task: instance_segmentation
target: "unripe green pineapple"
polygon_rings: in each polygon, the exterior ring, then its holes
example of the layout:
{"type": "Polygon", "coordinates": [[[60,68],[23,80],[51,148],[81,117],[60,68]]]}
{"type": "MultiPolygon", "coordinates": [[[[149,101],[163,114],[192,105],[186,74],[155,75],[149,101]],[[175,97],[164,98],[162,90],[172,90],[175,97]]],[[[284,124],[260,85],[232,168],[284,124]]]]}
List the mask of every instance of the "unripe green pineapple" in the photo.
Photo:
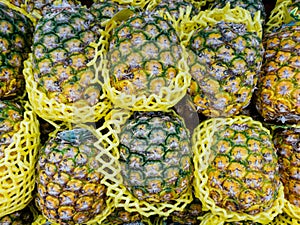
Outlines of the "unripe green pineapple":
{"type": "Polygon", "coordinates": [[[299,30],[299,23],[300,19],[299,15],[300,1],[292,1],[295,3],[282,7],[282,10],[286,10],[288,15],[284,14],[283,18],[285,18],[281,27],[273,31],[266,33],[263,42],[266,50],[265,55],[265,59],[262,68],[261,76],[259,77],[258,88],[256,92],[256,107],[264,119],[268,121],[276,121],[292,123],[299,123],[300,119],[300,76],[298,71],[299,69],[299,55],[300,51],[299,44],[300,39],[299,30]]]}
{"type": "Polygon", "coordinates": [[[55,137],[50,138],[40,151],[37,169],[38,174],[37,183],[37,188],[38,192],[36,200],[38,206],[45,216],[51,221],[61,224],[69,225],[86,223],[105,210],[106,206],[106,187],[101,182],[103,175],[96,171],[100,166],[96,158],[98,150],[93,146],[97,139],[90,131],[82,128],[76,128],[76,129],[61,131],[57,133],[55,137]]]}
{"type": "Polygon", "coordinates": [[[247,10],[250,11],[252,17],[254,17],[257,12],[259,11],[260,13],[262,23],[264,24],[266,19],[266,13],[264,5],[262,0],[217,0],[216,2],[215,0],[211,7],[214,8],[221,8],[225,6],[226,4],[230,3],[231,8],[237,7],[238,6],[247,10]]]}
{"type": "Polygon", "coordinates": [[[300,159],[299,161],[300,155],[300,126],[296,127],[292,127],[282,128],[275,130],[275,132],[273,141],[279,157],[279,160],[281,180],[284,186],[285,198],[288,202],[296,207],[300,208],[300,159]]]}
{"type": "Polygon", "coordinates": [[[91,42],[96,42],[100,36],[99,25],[95,23],[96,17],[85,8],[68,6],[70,7],[60,7],[55,10],[50,12],[39,20],[36,27],[34,35],[33,52],[33,68],[34,78],[38,85],[38,89],[46,94],[49,99],[55,99],[58,103],[71,104],[76,102],[84,105],[93,106],[99,102],[102,91],[97,75],[92,67],[86,65],[95,57],[95,49],[90,46],[91,42]]]}
{"type": "Polygon", "coordinates": [[[28,53],[31,51],[30,48],[32,44],[33,26],[32,22],[26,17],[20,13],[10,8],[2,3],[0,3],[0,99],[13,98],[19,96],[23,94],[25,89],[25,83],[23,73],[22,74],[24,60],[27,59],[28,53]]]}
{"type": "Polygon", "coordinates": [[[12,143],[14,142],[13,136],[19,131],[20,127],[20,125],[21,121],[22,123],[24,110],[22,106],[18,103],[7,100],[2,100],[4,101],[0,101],[0,159],[1,159],[5,157],[4,153],[6,148],[12,143]]]}
{"type": "Polygon", "coordinates": [[[120,142],[119,148],[120,152],[121,173],[123,178],[123,183],[132,195],[141,201],[143,200],[152,203],[157,203],[170,202],[177,199],[189,190],[191,183],[193,169],[192,160],[192,155],[189,138],[189,133],[180,117],[174,113],[170,112],[135,112],[126,122],[122,127],[121,132],[119,136],[120,142]]]}
{"type": "Polygon", "coordinates": [[[215,24],[196,31],[192,36],[190,40],[189,47],[191,50],[189,64],[192,77],[192,81],[188,92],[197,111],[202,114],[209,117],[227,117],[239,114],[250,102],[257,80],[258,75],[262,64],[263,48],[261,40],[257,33],[248,31],[246,25],[242,23],[226,22],[222,21],[215,24]]]}

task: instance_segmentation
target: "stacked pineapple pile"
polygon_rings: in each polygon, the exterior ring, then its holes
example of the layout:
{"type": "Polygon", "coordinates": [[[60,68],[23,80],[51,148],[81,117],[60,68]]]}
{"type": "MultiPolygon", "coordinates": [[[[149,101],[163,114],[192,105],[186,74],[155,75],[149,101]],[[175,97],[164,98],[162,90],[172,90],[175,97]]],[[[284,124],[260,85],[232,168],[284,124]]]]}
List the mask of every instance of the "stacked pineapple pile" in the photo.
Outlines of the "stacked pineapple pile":
{"type": "Polygon", "coordinates": [[[146,224],[291,224],[300,222],[300,167],[298,154],[300,150],[300,94],[298,33],[300,0],[279,0],[268,19],[262,0],[179,1],[151,0],[124,0],[102,1],[52,0],[48,1],[16,0],[0,0],[0,173],[0,221],[6,224],[146,224]],[[30,202],[37,208],[31,207],[32,216],[19,221],[30,202]]]}

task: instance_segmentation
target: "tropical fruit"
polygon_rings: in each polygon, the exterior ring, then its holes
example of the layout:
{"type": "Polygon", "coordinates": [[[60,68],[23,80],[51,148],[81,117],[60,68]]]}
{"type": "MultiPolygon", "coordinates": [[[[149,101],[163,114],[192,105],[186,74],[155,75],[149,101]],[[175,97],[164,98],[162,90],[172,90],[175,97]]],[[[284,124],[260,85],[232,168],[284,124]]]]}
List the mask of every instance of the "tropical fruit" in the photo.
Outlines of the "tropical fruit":
{"type": "Polygon", "coordinates": [[[32,43],[33,29],[33,25],[31,21],[25,16],[19,12],[15,10],[10,8],[4,4],[0,2],[0,22],[1,20],[0,29],[0,99],[14,98],[24,94],[25,86],[25,82],[24,77],[22,72],[23,68],[23,63],[25,59],[27,59],[32,43]]]}
{"type": "Polygon", "coordinates": [[[108,63],[107,68],[104,72],[105,83],[105,87],[108,96],[117,108],[118,107],[135,110],[157,111],[166,110],[176,104],[184,95],[189,84],[189,73],[185,73],[184,52],[174,29],[167,21],[155,13],[147,11],[137,12],[127,9],[123,12],[122,17],[115,18],[116,23],[112,32],[107,58],[108,63]]]}
{"type": "Polygon", "coordinates": [[[43,147],[40,152],[37,169],[38,174],[37,183],[37,188],[38,192],[36,200],[38,207],[49,220],[61,224],[78,224],[87,223],[95,217],[105,211],[106,207],[106,186],[101,183],[103,176],[98,170],[101,165],[96,159],[97,154],[99,150],[94,145],[97,139],[90,131],[84,128],[74,128],[74,129],[57,132],[55,136],[52,136],[43,147]]]}
{"type": "Polygon", "coordinates": [[[255,88],[262,63],[264,51],[261,40],[261,23],[257,20],[252,20],[249,12],[240,8],[230,9],[227,4],[225,8],[205,11],[199,14],[195,21],[196,31],[192,34],[188,43],[189,53],[189,58],[188,62],[192,79],[188,92],[197,111],[201,114],[208,117],[228,117],[238,115],[242,109],[248,106],[255,88]]]}
{"type": "Polygon", "coordinates": [[[188,130],[185,126],[182,118],[176,114],[173,110],[165,111],[132,111],[121,109],[114,109],[106,118],[112,126],[111,128],[117,136],[117,147],[119,154],[116,175],[116,182],[108,187],[108,195],[114,198],[115,207],[122,207],[129,212],[139,212],[143,217],[158,216],[168,217],[173,211],[182,211],[193,200],[191,183],[193,175],[192,155],[188,130]]]}
{"type": "Polygon", "coordinates": [[[140,200],[157,203],[162,202],[166,202],[174,200],[187,191],[191,181],[193,168],[192,161],[192,154],[189,139],[189,131],[185,128],[184,124],[180,118],[174,114],[162,112],[136,112],[124,125],[120,134],[120,155],[121,171],[123,178],[124,184],[133,195],[140,200]]]}
{"type": "Polygon", "coordinates": [[[256,92],[256,107],[261,115],[266,121],[294,123],[298,123],[300,120],[300,79],[298,70],[299,66],[299,11],[300,1],[278,1],[278,3],[272,14],[263,42],[265,49],[265,57],[260,78],[259,76],[258,88],[256,92]]]}
{"type": "Polygon", "coordinates": [[[70,5],[61,5],[50,10],[43,17],[39,19],[34,33],[33,52],[29,60],[26,61],[25,71],[27,86],[27,90],[30,101],[38,115],[44,119],[55,121],[84,122],[92,122],[96,121],[110,108],[110,104],[103,95],[102,88],[97,67],[97,62],[101,47],[101,43],[95,44],[101,40],[101,34],[100,25],[97,21],[96,17],[85,7],[73,7],[70,5]]]}
{"type": "Polygon", "coordinates": [[[193,140],[195,172],[195,194],[202,202],[204,210],[212,210],[213,214],[218,215],[228,222],[250,221],[262,223],[269,223],[283,209],[283,187],[280,181],[278,158],[272,140],[270,133],[260,122],[254,121],[251,117],[243,116],[237,116],[230,118],[215,118],[204,121],[196,128],[193,136],[193,140]]]}
{"type": "Polygon", "coordinates": [[[293,218],[300,219],[299,213],[300,211],[300,179],[299,175],[300,167],[299,161],[300,147],[300,126],[292,126],[294,127],[279,128],[275,130],[273,141],[279,157],[280,173],[280,177],[282,182],[284,186],[285,198],[287,200],[285,208],[286,213],[293,218]]]}

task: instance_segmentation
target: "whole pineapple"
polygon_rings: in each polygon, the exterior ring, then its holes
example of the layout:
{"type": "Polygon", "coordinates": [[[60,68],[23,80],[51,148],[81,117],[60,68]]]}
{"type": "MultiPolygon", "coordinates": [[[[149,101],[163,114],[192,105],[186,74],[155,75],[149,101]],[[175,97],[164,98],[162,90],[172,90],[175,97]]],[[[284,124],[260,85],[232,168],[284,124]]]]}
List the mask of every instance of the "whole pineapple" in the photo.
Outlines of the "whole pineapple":
{"type": "Polygon", "coordinates": [[[214,8],[221,8],[225,7],[226,4],[230,3],[231,8],[237,7],[238,6],[247,10],[250,12],[252,17],[254,17],[257,12],[260,12],[261,20],[262,24],[264,24],[266,19],[266,12],[263,1],[261,0],[218,0],[214,2],[211,7],[214,8]]]}
{"type": "Polygon", "coordinates": [[[256,94],[256,107],[261,115],[266,121],[294,123],[298,123],[300,120],[300,79],[298,69],[299,71],[299,52],[300,54],[299,43],[300,39],[299,34],[299,13],[300,1],[290,1],[295,3],[283,7],[282,10],[286,10],[289,15],[284,15],[283,18],[287,18],[283,25],[277,29],[266,33],[263,42],[266,50],[261,74],[259,78],[258,87],[256,94]]]}
{"type": "Polygon", "coordinates": [[[196,196],[202,201],[204,208],[214,210],[217,215],[223,212],[221,209],[225,209],[227,215],[223,215],[225,220],[230,217],[231,221],[239,221],[243,218],[250,221],[259,222],[272,219],[279,212],[273,213],[274,209],[282,209],[283,205],[279,205],[282,201],[283,196],[279,173],[278,158],[275,151],[269,131],[261,125],[261,123],[253,120],[249,117],[243,116],[228,118],[214,118],[203,122],[196,128],[193,139],[195,155],[194,159],[195,169],[196,190],[204,188],[209,198],[202,192],[196,192],[196,196]],[[268,216],[257,216],[261,213],[268,213],[268,216]],[[220,206],[220,211],[214,208],[220,206]]]}
{"type": "Polygon", "coordinates": [[[93,106],[99,102],[102,91],[97,75],[93,68],[87,65],[95,57],[95,49],[89,45],[100,38],[99,24],[96,23],[96,18],[88,9],[81,7],[62,6],[55,8],[40,19],[37,24],[34,35],[33,52],[33,61],[32,59],[34,79],[38,84],[38,89],[46,94],[49,99],[54,99],[59,103],[67,104],[80,103],[80,105],[93,106]]]}
{"type": "Polygon", "coordinates": [[[102,213],[106,206],[106,187],[101,182],[103,175],[96,170],[100,167],[100,164],[96,159],[98,149],[93,146],[97,139],[90,131],[82,128],[76,128],[76,129],[61,131],[57,133],[55,137],[50,138],[46,144],[41,149],[37,167],[38,176],[37,181],[37,190],[38,192],[36,200],[38,206],[45,216],[51,221],[61,224],[69,225],[86,223],[97,215],[102,213]]]}
{"type": "Polygon", "coordinates": [[[0,103],[0,155],[0,159],[3,159],[5,156],[5,150],[8,146],[14,142],[13,136],[18,132],[20,128],[20,124],[23,120],[24,118],[23,116],[24,110],[23,106],[16,102],[11,101],[7,100],[1,100],[0,103]]]}
{"type": "Polygon", "coordinates": [[[273,139],[276,150],[279,157],[279,165],[280,165],[279,169],[281,180],[284,186],[285,198],[289,203],[298,208],[300,208],[300,159],[299,161],[300,153],[300,126],[296,127],[279,128],[275,130],[274,138],[273,139]]]}
{"type": "Polygon", "coordinates": [[[31,21],[26,17],[19,12],[15,10],[10,8],[4,4],[0,3],[0,69],[0,99],[14,98],[24,94],[25,86],[25,82],[24,77],[22,72],[23,68],[23,63],[25,59],[27,59],[32,43],[33,29],[33,25],[31,21]]]}
{"type": "Polygon", "coordinates": [[[256,32],[248,31],[247,24],[225,21],[218,21],[203,28],[200,28],[194,32],[189,42],[190,58],[188,62],[192,79],[188,92],[195,107],[198,112],[208,117],[228,117],[239,114],[241,110],[249,105],[257,80],[261,68],[264,50],[262,44],[261,39],[256,32]]]}
{"type": "MultiPolygon", "coordinates": [[[[168,96],[170,92],[174,90],[170,90],[179,74],[179,68],[178,63],[183,56],[182,49],[179,45],[179,39],[174,28],[163,18],[152,12],[147,11],[145,12],[128,13],[128,19],[124,20],[116,26],[112,33],[108,55],[109,82],[108,90],[108,94],[114,103],[123,108],[143,109],[143,101],[150,106],[145,110],[153,111],[149,108],[168,96]],[[110,91],[114,89],[117,91],[110,91]]],[[[177,97],[177,103],[186,92],[178,93],[175,90],[177,97]]],[[[180,85],[178,90],[183,87],[184,83],[182,80],[174,85],[180,85]]],[[[163,104],[173,104],[173,98],[171,102],[163,102],[163,104]]],[[[160,109],[155,108],[156,111],[160,109]]]]}
{"type": "Polygon", "coordinates": [[[192,160],[192,155],[189,138],[189,133],[180,117],[174,113],[170,112],[160,112],[135,112],[126,122],[123,126],[119,135],[120,143],[119,147],[120,155],[121,172],[123,179],[123,183],[132,195],[140,201],[146,201],[150,203],[157,203],[170,202],[178,198],[188,191],[191,183],[193,169],[192,160]]]}

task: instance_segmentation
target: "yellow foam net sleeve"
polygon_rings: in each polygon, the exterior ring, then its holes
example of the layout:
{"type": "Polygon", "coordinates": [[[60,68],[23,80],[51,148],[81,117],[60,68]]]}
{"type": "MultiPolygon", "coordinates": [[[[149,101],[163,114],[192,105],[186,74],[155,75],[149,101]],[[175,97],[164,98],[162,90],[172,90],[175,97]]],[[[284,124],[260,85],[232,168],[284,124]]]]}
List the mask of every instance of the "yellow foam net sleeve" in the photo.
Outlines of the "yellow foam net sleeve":
{"type": "MultiPolygon", "coordinates": [[[[221,21],[227,22],[240,23],[245,24],[248,32],[253,32],[257,33],[258,37],[262,38],[262,32],[263,34],[262,25],[260,19],[260,15],[258,11],[255,15],[253,19],[249,11],[240,7],[236,7],[231,9],[228,2],[225,7],[220,9],[216,8],[212,10],[208,9],[204,11],[200,11],[198,15],[194,16],[186,29],[185,32],[189,32],[189,37],[191,37],[193,33],[197,31],[197,29],[203,29],[208,26],[212,26],[221,21]]],[[[188,44],[189,39],[185,40],[188,44]]]]}
{"type": "MultiPolygon", "coordinates": [[[[61,103],[57,101],[53,98],[49,99],[45,92],[39,90],[38,85],[34,78],[33,71],[33,63],[32,65],[33,56],[31,52],[28,59],[24,63],[24,68],[23,72],[26,80],[26,90],[31,104],[35,112],[42,118],[46,120],[55,121],[60,121],[74,123],[80,123],[93,122],[97,121],[105,116],[107,112],[111,109],[112,105],[104,93],[100,97],[99,102],[92,106],[89,106],[84,100],[68,104],[61,103]]],[[[106,33],[102,31],[102,34],[98,43],[92,43],[89,45],[95,49],[95,58],[87,64],[90,66],[95,70],[95,74],[101,74],[102,62],[103,61],[98,59],[103,57],[104,46],[107,45],[106,38],[106,33]]],[[[102,84],[102,82],[95,77],[97,83],[102,84]]]]}
{"type": "Polygon", "coordinates": [[[292,3],[292,0],[277,0],[276,4],[273,10],[272,10],[268,20],[265,26],[265,31],[266,33],[270,33],[274,30],[280,28],[289,17],[289,15],[287,11],[287,6],[292,3]]]}
{"type": "MultiPolygon", "coordinates": [[[[131,212],[139,212],[142,216],[149,217],[153,215],[162,216],[169,216],[169,214],[175,211],[181,211],[193,200],[192,191],[192,187],[178,199],[170,203],[160,203],[152,204],[145,201],[141,201],[134,197],[127,189],[123,184],[123,179],[121,175],[121,167],[119,163],[117,165],[118,168],[115,171],[115,175],[114,183],[108,187],[108,195],[112,197],[115,201],[115,207],[123,207],[126,211],[131,212]]],[[[106,119],[110,125],[108,127],[113,130],[110,132],[115,134],[114,135],[116,142],[115,148],[118,149],[118,145],[119,141],[118,139],[118,135],[121,131],[121,127],[132,114],[129,110],[113,109],[106,117],[106,119]]]]}
{"type": "Polygon", "coordinates": [[[227,210],[216,205],[213,199],[209,196],[210,190],[208,183],[208,179],[207,170],[209,166],[210,162],[211,150],[211,141],[215,132],[217,131],[219,126],[223,126],[225,124],[231,125],[235,122],[239,122],[255,124],[263,130],[270,134],[270,133],[267,129],[263,127],[261,123],[250,118],[246,116],[238,116],[230,118],[216,118],[207,120],[203,122],[197,127],[195,129],[192,138],[194,157],[194,162],[195,170],[194,177],[195,196],[200,199],[203,205],[203,211],[211,211],[215,215],[219,216],[223,219],[229,222],[236,221],[243,221],[248,220],[265,224],[271,222],[277,215],[281,213],[284,206],[284,194],[283,185],[279,188],[278,193],[277,199],[274,201],[273,206],[266,211],[253,215],[248,214],[244,213],[239,213],[227,210]]]}
{"type": "Polygon", "coordinates": [[[0,159],[0,217],[2,217],[13,212],[23,209],[27,206],[32,199],[32,192],[35,186],[35,165],[37,160],[38,148],[40,142],[39,129],[39,124],[37,120],[36,115],[28,103],[24,103],[25,107],[24,118],[21,122],[19,131],[13,135],[13,142],[4,149],[4,157],[0,159]]]}
{"type": "MultiPolygon", "coordinates": [[[[139,93],[135,95],[128,94],[120,91],[111,85],[111,75],[109,71],[108,64],[108,59],[103,59],[101,66],[103,66],[101,69],[104,79],[103,89],[105,90],[106,94],[116,108],[120,108],[127,109],[135,111],[165,111],[177,104],[185,95],[189,86],[191,81],[191,77],[187,63],[188,54],[183,45],[179,44],[178,45],[181,49],[181,59],[177,62],[176,66],[178,71],[175,77],[171,78],[170,84],[159,88],[158,93],[147,94],[143,93],[139,93]]],[[[109,34],[117,25],[117,21],[122,21],[129,17],[131,13],[129,9],[120,11],[117,15],[113,17],[109,23],[110,25],[108,32],[109,34]]],[[[105,53],[109,52],[108,45],[105,53]]]]}
{"type": "Polygon", "coordinates": [[[285,214],[282,214],[278,216],[268,225],[300,225],[300,220],[298,219],[294,219],[285,214]]]}

